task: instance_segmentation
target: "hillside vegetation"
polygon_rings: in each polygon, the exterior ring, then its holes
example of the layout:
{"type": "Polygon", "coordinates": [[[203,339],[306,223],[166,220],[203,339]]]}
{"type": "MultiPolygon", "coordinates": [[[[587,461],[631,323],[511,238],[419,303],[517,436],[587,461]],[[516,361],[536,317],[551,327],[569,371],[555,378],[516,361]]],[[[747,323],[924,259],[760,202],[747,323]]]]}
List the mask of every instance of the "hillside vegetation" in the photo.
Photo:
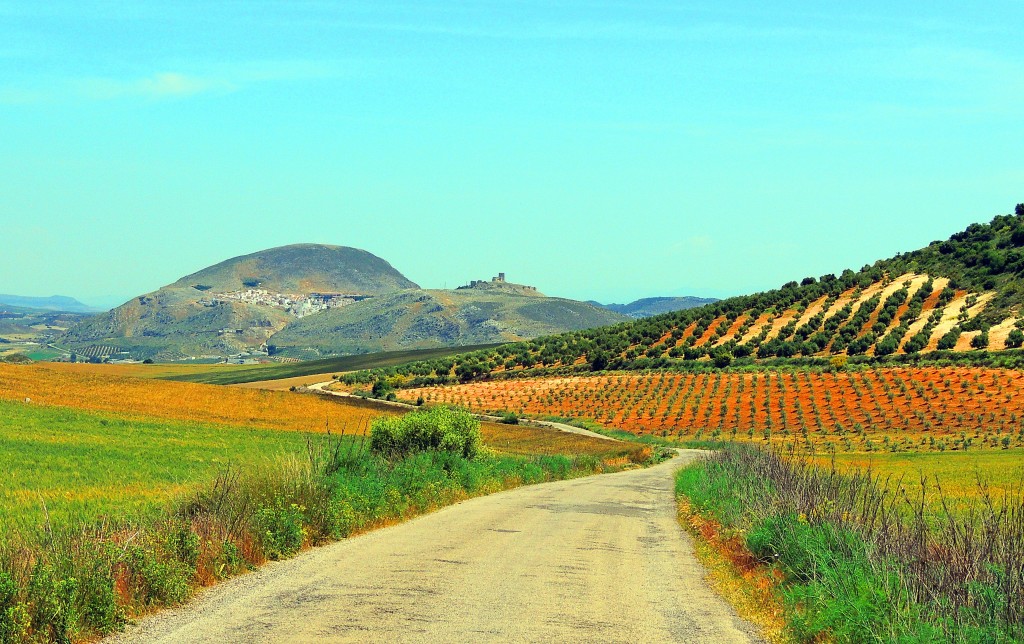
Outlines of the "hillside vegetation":
{"type": "Polygon", "coordinates": [[[946,241],[853,270],[790,282],[773,291],[732,298],[697,308],[601,328],[550,336],[444,360],[418,363],[368,378],[396,375],[422,382],[466,380],[485,374],[541,369],[590,371],[746,364],[773,359],[805,358],[808,363],[828,364],[830,358],[909,360],[928,355],[948,358],[974,351],[1003,351],[1024,345],[1024,321],[1019,318],[1024,295],[1024,203],[1012,215],[998,216],[988,224],[974,224],[946,241]]]}
{"type": "Polygon", "coordinates": [[[332,355],[363,353],[511,342],[564,331],[604,326],[625,320],[626,316],[587,303],[517,291],[510,288],[494,289],[409,290],[373,298],[297,320],[273,336],[268,342],[273,354],[309,359],[332,355]]]}

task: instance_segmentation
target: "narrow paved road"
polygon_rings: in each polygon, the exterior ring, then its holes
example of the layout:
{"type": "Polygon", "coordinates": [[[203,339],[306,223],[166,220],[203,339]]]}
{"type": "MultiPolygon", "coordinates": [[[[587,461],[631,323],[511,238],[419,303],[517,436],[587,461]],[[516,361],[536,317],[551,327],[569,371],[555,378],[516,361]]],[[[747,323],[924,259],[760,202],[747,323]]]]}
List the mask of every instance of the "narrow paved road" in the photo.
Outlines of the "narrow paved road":
{"type": "Polygon", "coordinates": [[[496,641],[537,642],[756,642],[756,629],[739,618],[706,584],[689,539],[676,523],[672,473],[682,463],[697,457],[697,452],[683,452],[681,457],[652,468],[526,487],[468,501],[414,520],[314,550],[215,587],[184,608],[153,616],[119,636],[115,641],[178,642],[337,642],[343,641],[464,642],[496,641]]]}

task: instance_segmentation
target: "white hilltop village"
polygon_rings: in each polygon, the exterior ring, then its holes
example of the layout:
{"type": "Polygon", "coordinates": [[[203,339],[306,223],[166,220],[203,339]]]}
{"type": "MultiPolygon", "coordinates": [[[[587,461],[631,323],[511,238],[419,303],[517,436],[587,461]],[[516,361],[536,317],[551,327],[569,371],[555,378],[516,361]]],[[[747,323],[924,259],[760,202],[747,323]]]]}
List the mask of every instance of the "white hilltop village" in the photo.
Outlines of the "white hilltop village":
{"type": "Polygon", "coordinates": [[[202,306],[215,306],[219,303],[239,302],[282,309],[289,314],[299,318],[335,308],[339,308],[370,297],[369,295],[338,293],[288,294],[271,292],[257,287],[223,293],[215,293],[198,301],[202,306]]]}

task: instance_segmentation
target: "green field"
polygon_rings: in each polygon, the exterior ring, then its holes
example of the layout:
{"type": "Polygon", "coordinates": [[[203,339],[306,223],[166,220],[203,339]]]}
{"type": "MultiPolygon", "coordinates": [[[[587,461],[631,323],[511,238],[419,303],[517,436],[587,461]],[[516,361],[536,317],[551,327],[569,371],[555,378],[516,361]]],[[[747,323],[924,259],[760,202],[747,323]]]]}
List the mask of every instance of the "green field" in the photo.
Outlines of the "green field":
{"type": "MultiPolygon", "coordinates": [[[[422,432],[411,440],[403,425],[384,424],[394,430],[371,447],[372,439],[334,437],[146,417],[124,418],[116,414],[14,401],[0,401],[0,642],[90,641],[155,608],[182,603],[198,588],[309,547],[387,525],[471,497],[521,485],[598,473],[650,461],[660,455],[580,436],[507,425],[484,427],[465,411],[430,410],[411,426],[422,432]],[[489,438],[503,450],[481,450],[481,438],[489,438]],[[552,455],[551,447],[571,453],[552,455]]],[[[123,379],[106,382],[93,376],[82,378],[78,386],[127,397],[123,379]]],[[[258,393],[231,388],[164,384],[160,387],[204,389],[214,394],[258,393]]],[[[284,398],[315,403],[319,399],[281,393],[284,398]]],[[[77,402],[87,397],[71,383],[77,402]]]]}
{"type": "MultiPolygon", "coordinates": [[[[869,468],[873,475],[888,481],[892,489],[899,485],[909,498],[919,498],[922,476],[926,481],[926,489],[929,506],[935,511],[940,510],[939,485],[951,509],[958,509],[981,497],[985,489],[997,500],[1008,494],[1020,493],[1024,488],[1024,449],[997,450],[933,453],[935,452],[910,453],[836,454],[835,466],[841,471],[863,470],[869,468]]],[[[821,458],[819,462],[827,465],[829,459],[821,458]]]]}
{"type": "Polygon", "coordinates": [[[491,348],[499,345],[489,344],[461,347],[383,352],[323,359],[296,363],[251,366],[206,368],[197,373],[170,376],[163,378],[169,380],[224,385],[297,377],[335,372],[339,372],[388,367],[416,360],[429,360],[453,355],[467,351],[491,348]]]}
{"type": "Polygon", "coordinates": [[[43,516],[43,502],[54,524],[78,517],[89,519],[108,514],[122,516],[162,504],[197,485],[208,482],[227,467],[246,468],[270,462],[284,454],[305,454],[307,434],[158,420],[129,421],[110,414],[28,405],[16,402],[0,401],[0,491],[0,526],[23,520],[38,522],[43,516]]]}

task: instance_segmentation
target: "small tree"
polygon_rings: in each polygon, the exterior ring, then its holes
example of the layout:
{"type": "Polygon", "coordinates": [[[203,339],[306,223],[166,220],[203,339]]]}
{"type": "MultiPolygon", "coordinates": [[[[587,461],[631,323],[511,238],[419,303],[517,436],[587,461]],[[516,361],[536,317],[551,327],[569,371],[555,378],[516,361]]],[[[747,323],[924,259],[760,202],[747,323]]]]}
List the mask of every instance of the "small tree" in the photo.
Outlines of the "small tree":
{"type": "Polygon", "coordinates": [[[727,351],[722,350],[715,352],[713,359],[714,365],[718,368],[726,368],[731,364],[733,357],[731,353],[727,351]]]}
{"type": "Polygon", "coordinates": [[[372,397],[380,399],[386,399],[394,392],[394,388],[385,379],[381,379],[374,382],[372,389],[372,397]]]}

